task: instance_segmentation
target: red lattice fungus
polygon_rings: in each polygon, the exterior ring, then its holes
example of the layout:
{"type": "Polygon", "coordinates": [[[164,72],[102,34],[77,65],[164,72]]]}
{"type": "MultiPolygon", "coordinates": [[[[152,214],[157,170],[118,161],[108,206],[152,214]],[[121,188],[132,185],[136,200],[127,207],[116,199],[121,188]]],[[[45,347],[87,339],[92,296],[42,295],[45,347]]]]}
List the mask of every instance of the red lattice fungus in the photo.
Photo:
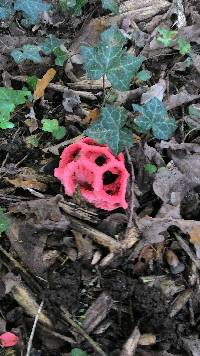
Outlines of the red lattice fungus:
{"type": "Polygon", "coordinates": [[[11,347],[16,345],[19,340],[19,337],[14,334],[11,332],[7,332],[3,333],[0,337],[0,346],[3,347],[11,347]]]}
{"type": "Polygon", "coordinates": [[[64,149],[60,159],[59,167],[55,169],[54,174],[61,182],[65,189],[65,193],[71,197],[79,186],[81,194],[85,200],[93,204],[98,208],[110,211],[120,207],[126,209],[128,205],[125,199],[126,188],[129,175],[125,167],[123,154],[121,152],[118,156],[114,156],[110,149],[105,145],[101,145],[89,138],[84,138],[64,149]]]}

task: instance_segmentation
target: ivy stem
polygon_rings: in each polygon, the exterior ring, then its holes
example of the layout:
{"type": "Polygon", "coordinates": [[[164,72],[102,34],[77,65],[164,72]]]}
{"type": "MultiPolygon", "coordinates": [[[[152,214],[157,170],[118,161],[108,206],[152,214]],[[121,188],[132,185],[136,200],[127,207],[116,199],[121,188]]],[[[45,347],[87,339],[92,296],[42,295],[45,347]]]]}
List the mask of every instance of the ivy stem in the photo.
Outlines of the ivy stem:
{"type": "Polygon", "coordinates": [[[105,75],[103,75],[103,101],[102,106],[104,106],[105,102],[105,75]]]}

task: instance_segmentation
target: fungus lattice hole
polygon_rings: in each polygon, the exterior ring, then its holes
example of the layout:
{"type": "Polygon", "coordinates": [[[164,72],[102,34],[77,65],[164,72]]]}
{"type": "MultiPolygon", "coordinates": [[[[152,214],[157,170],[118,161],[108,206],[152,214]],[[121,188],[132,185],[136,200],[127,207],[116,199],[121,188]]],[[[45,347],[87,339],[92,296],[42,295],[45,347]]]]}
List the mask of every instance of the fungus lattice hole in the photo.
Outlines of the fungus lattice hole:
{"type": "Polygon", "coordinates": [[[106,185],[110,184],[115,183],[115,182],[119,176],[118,174],[114,174],[110,171],[106,171],[103,175],[103,184],[106,185]]]}
{"type": "Polygon", "coordinates": [[[96,158],[95,162],[98,166],[102,166],[106,163],[107,159],[105,156],[100,156],[96,158]]]}
{"type": "Polygon", "coordinates": [[[86,182],[85,182],[81,184],[81,187],[89,191],[93,191],[94,189],[92,185],[86,182]]]}

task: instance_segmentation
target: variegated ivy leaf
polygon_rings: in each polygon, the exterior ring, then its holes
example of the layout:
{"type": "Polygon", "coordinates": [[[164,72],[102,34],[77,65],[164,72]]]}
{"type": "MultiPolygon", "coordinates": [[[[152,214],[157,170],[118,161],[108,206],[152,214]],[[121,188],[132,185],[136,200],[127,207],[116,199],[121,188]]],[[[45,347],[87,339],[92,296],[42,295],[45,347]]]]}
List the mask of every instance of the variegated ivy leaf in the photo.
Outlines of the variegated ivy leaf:
{"type": "Polygon", "coordinates": [[[113,152],[114,154],[118,154],[126,146],[131,146],[133,143],[132,133],[128,129],[124,127],[127,120],[127,111],[123,108],[118,108],[114,106],[110,105],[106,105],[101,111],[100,118],[91,125],[88,129],[84,131],[84,134],[92,138],[101,144],[107,144],[113,152]]]}
{"type": "Polygon", "coordinates": [[[16,0],[14,5],[14,9],[17,11],[22,11],[24,19],[22,20],[22,24],[25,26],[29,26],[35,24],[39,21],[40,17],[43,12],[51,10],[50,9],[50,5],[47,3],[41,0],[16,0]]]}
{"type": "Polygon", "coordinates": [[[42,51],[43,51],[45,55],[48,55],[53,52],[56,48],[60,47],[61,43],[62,45],[64,41],[55,37],[54,35],[50,34],[45,40],[44,42],[40,44],[40,47],[42,51]]]}
{"type": "Polygon", "coordinates": [[[13,4],[13,0],[0,0],[0,19],[5,20],[5,19],[9,19],[12,15],[13,16],[15,11],[14,10],[13,4]]]}
{"type": "Polygon", "coordinates": [[[15,61],[16,63],[20,63],[24,61],[25,60],[30,60],[34,62],[35,63],[40,63],[42,62],[42,58],[39,53],[40,49],[40,47],[39,46],[31,45],[28,44],[18,49],[13,49],[11,53],[11,55],[15,61]]]}
{"type": "Polygon", "coordinates": [[[177,127],[175,119],[168,117],[167,111],[163,103],[156,97],[155,97],[143,105],[133,104],[133,109],[141,114],[141,115],[136,118],[135,123],[138,129],[138,131],[146,133],[151,130],[152,130],[155,138],[159,139],[166,140],[170,138],[177,127]]]}
{"type": "Polygon", "coordinates": [[[128,53],[122,49],[124,42],[122,39],[120,31],[116,28],[112,28],[105,31],[101,36],[101,40],[96,47],[81,46],[80,52],[84,60],[84,66],[87,73],[90,79],[99,79],[105,75],[115,89],[122,91],[128,90],[132,79],[137,73],[141,65],[144,60],[144,57],[135,57],[128,53]],[[112,35],[110,39],[108,35],[109,30],[112,35]]]}
{"type": "Polygon", "coordinates": [[[110,10],[112,13],[117,14],[119,13],[119,7],[116,0],[102,0],[102,7],[107,10],[110,10]]]}

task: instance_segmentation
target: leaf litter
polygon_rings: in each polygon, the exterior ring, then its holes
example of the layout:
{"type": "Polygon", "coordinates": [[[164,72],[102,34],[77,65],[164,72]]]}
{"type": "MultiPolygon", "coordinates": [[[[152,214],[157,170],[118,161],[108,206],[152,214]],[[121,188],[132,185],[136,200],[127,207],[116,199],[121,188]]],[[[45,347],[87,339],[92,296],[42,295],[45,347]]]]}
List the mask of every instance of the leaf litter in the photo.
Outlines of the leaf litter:
{"type": "MultiPolygon", "coordinates": [[[[114,0],[108,1],[67,1],[17,0],[12,1],[0,1],[0,24],[2,33],[0,46],[1,64],[0,111],[0,230],[1,236],[0,293],[1,305],[0,332],[1,346],[14,349],[15,354],[25,354],[28,346],[27,335],[31,334],[32,327],[41,303],[42,308],[31,345],[32,355],[91,356],[95,355],[152,356],[200,355],[199,327],[200,211],[200,203],[199,58],[200,8],[197,2],[143,0],[139,2],[114,0]],[[110,211],[97,208],[82,198],[81,188],[92,194],[94,173],[86,177],[92,158],[99,168],[109,163],[103,155],[93,157],[97,145],[90,151],[86,168],[81,167],[72,180],[79,181],[72,197],[65,194],[59,182],[54,176],[62,151],[85,136],[93,138],[98,144],[107,145],[112,155],[123,154],[129,175],[125,199],[129,208],[110,211]]],[[[108,200],[112,200],[118,175],[108,171],[102,179],[103,184],[112,188],[108,193],[108,200]]],[[[81,161],[81,151],[72,154],[68,165],[81,161]]]]}

